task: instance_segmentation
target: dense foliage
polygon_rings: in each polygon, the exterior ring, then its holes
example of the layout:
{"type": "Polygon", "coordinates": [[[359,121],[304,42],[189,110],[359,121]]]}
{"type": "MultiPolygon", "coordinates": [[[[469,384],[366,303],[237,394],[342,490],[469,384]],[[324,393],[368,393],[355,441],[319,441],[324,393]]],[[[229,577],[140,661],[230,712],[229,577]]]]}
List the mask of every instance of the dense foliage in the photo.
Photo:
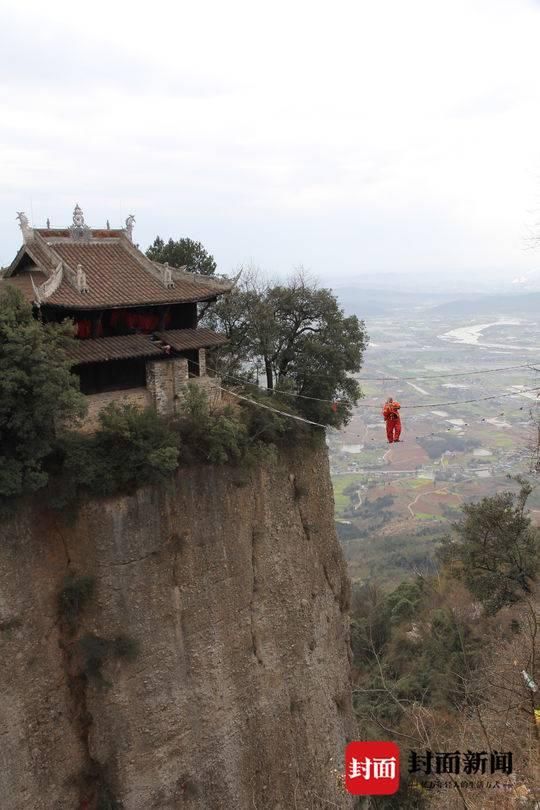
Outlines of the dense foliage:
{"type": "Polygon", "coordinates": [[[422,578],[412,582],[404,582],[386,596],[376,588],[365,586],[356,592],[352,635],[353,651],[358,661],[363,661],[364,674],[357,695],[357,704],[368,726],[381,723],[396,727],[400,720],[401,710],[399,705],[388,698],[391,693],[399,699],[422,701],[426,705],[441,708],[454,706],[464,699],[463,682],[458,676],[473,666],[474,654],[479,642],[472,629],[445,607],[443,602],[434,598],[422,578]],[[456,677],[448,678],[449,671],[454,673],[456,677]]]}
{"type": "MultiPolygon", "coordinates": [[[[196,460],[211,463],[248,463],[281,442],[312,441],[313,435],[305,424],[289,417],[301,414],[311,420],[336,426],[346,421],[361,391],[349,373],[358,370],[367,339],[363,325],[354,317],[346,318],[331,293],[307,282],[300,274],[287,284],[259,289],[247,279],[242,288],[216,307],[211,316],[225,326],[232,339],[228,352],[229,360],[263,361],[271,396],[254,385],[239,388],[235,379],[230,381],[243,398],[235,401],[238,407],[211,408],[203,391],[188,386],[181,417],[167,422],[152,410],[142,412],[132,407],[111,406],[101,413],[99,430],[91,436],[65,430],[67,420],[83,412],[85,403],[65,356],[65,345],[71,338],[71,326],[41,324],[19,295],[11,290],[0,302],[0,436],[1,440],[0,497],[7,499],[44,487],[51,472],[63,480],[53,500],[63,506],[84,493],[99,497],[134,490],[140,486],[165,482],[180,464],[196,460]]],[[[187,240],[165,246],[156,239],[154,251],[176,250],[158,255],[174,264],[186,261],[178,251],[188,247],[199,266],[190,269],[211,273],[215,269],[203,247],[187,240]]]]}
{"type": "Polygon", "coordinates": [[[187,238],[176,240],[171,239],[166,243],[158,235],[146,252],[147,257],[156,262],[167,263],[172,267],[179,268],[185,266],[187,271],[207,275],[211,275],[215,273],[217,266],[213,256],[208,253],[201,243],[187,238]]]}
{"type": "Polygon", "coordinates": [[[249,439],[246,426],[230,405],[218,410],[211,410],[208,399],[204,391],[194,385],[189,387],[184,397],[182,412],[175,423],[175,428],[183,443],[183,459],[188,461],[201,460],[211,463],[221,464],[240,460],[246,451],[249,439]]]}
{"type": "Polygon", "coordinates": [[[220,371],[231,375],[231,379],[241,373],[246,362],[263,373],[267,389],[279,393],[294,404],[294,408],[310,420],[338,427],[348,421],[361,394],[358,382],[350,375],[359,371],[368,339],[364,324],[355,316],[346,316],[330,290],[320,288],[300,272],[284,284],[260,284],[254,275],[248,273],[231,294],[221,299],[206,315],[208,324],[226,334],[230,341],[222,351],[220,371]]]}
{"type": "Polygon", "coordinates": [[[65,352],[68,342],[73,339],[71,325],[43,324],[34,318],[31,308],[17,291],[8,288],[0,298],[0,500],[33,492],[45,486],[48,476],[44,466],[45,460],[52,450],[59,424],[84,414],[84,397],[79,393],[78,378],[71,373],[65,352]]]}
{"type": "MultiPolygon", "coordinates": [[[[520,670],[524,668],[537,679],[535,648],[538,626],[535,596],[540,561],[539,530],[532,527],[525,505],[532,488],[522,479],[519,493],[508,492],[462,506],[462,518],[455,526],[455,536],[443,541],[436,572],[419,574],[386,592],[372,582],[354,587],[351,630],[354,661],[354,703],[359,722],[359,733],[362,739],[393,739],[404,749],[447,751],[467,747],[473,750],[514,749],[516,759],[520,756],[520,780],[529,766],[534,768],[535,754],[529,756],[527,738],[531,720],[531,693],[524,687],[520,670]]],[[[404,784],[398,797],[377,800],[377,808],[421,807],[428,797],[438,807],[444,791],[431,796],[422,787],[421,775],[408,787],[407,759],[403,755],[402,774],[404,784]]]]}
{"type": "Polygon", "coordinates": [[[62,472],[60,492],[56,499],[62,504],[72,499],[80,492],[84,491],[96,496],[110,495],[120,491],[129,492],[143,485],[160,483],[168,479],[178,466],[179,448],[179,438],[152,408],[142,411],[132,406],[119,406],[112,404],[100,413],[100,428],[95,434],[87,435],[76,432],[68,432],[62,435],[57,446],[56,468],[62,472]]]}
{"type": "Polygon", "coordinates": [[[504,606],[518,601],[525,593],[529,593],[540,566],[540,531],[531,525],[530,517],[526,512],[526,502],[532,490],[528,483],[521,481],[521,489],[517,495],[511,492],[505,492],[463,506],[463,518],[455,526],[455,538],[446,538],[441,551],[441,559],[453,565],[454,573],[463,578],[472,594],[481,601],[488,613],[495,613],[504,606]]]}
{"type": "Polygon", "coordinates": [[[166,483],[182,464],[200,463],[223,464],[228,463],[245,468],[261,458],[272,459],[277,444],[311,438],[304,426],[268,411],[255,411],[251,405],[235,407],[230,405],[211,407],[206,393],[195,384],[186,387],[181,415],[166,419],[158,415],[153,409],[141,410],[133,406],[111,404],[99,414],[99,429],[94,433],[64,432],[56,442],[55,451],[49,458],[49,470],[55,474],[56,483],[51,495],[53,506],[62,507],[75,502],[79,496],[86,494],[97,497],[132,492],[141,486],[166,483]]]}
{"type": "Polygon", "coordinates": [[[253,441],[257,440],[267,444],[286,444],[290,446],[299,442],[317,444],[324,439],[325,433],[321,430],[316,428],[312,430],[309,425],[298,419],[292,417],[298,417],[298,409],[292,405],[290,398],[286,397],[277,391],[271,396],[257,386],[251,385],[237,386],[234,390],[246,399],[238,400],[242,408],[242,418],[253,441]]]}

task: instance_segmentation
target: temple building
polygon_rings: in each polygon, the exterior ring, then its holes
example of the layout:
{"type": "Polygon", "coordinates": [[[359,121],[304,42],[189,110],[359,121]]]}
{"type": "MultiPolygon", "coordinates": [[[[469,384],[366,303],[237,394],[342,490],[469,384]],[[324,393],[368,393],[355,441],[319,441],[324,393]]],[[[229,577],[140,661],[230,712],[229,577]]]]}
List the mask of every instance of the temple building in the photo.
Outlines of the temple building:
{"type": "Polygon", "coordinates": [[[60,322],[69,317],[75,324],[76,340],[71,351],[74,372],[78,373],[82,392],[88,396],[90,421],[111,399],[153,406],[161,413],[175,413],[182,398],[182,389],[189,381],[204,386],[213,397],[219,397],[219,382],[206,374],[206,349],[223,344],[227,338],[208,329],[198,327],[198,304],[215,300],[232,289],[235,282],[193,273],[151,261],[133,243],[134,216],[129,215],[124,229],[92,229],[86,225],[82,210],[76,205],[72,225],[66,228],[32,228],[24,212],[17,214],[24,242],[10,266],[1,271],[1,284],[15,286],[36,309],[44,322],[60,322]]]}

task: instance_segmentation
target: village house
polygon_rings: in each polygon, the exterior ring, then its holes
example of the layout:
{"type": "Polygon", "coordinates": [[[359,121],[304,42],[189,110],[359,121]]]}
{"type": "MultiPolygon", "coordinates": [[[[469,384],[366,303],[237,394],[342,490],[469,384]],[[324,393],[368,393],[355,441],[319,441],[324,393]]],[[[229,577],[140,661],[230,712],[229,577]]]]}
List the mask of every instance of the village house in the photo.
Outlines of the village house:
{"type": "Polygon", "coordinates": [[[145,406],[153,405],[159,413],[170,414],[178,411],[187,382],[192,382],[205,387],[211,397],[220,398],[219,382],[206,374],[206,349],[225,343],[225,337],[198,325],[198,304],[208,302],[233,289],[232,281],[188,272],[151,261],[133,243],[134,216],[128,216],[124,229],[91,228],[86,225],[82,210],[76,204],[71,227],[60,228],[32,228],[24,212],[17,214],[24,242],[10,266],[2,270],[2,285],[8,284],[18,289],[35,308],[43,322],[58,322],[72,318],[76,330],[76,341],[70,351],[74,371],[79,375],[81,391],[88,397],[88,425],[94,423],[100,410],[113,400],[145,406]]]}

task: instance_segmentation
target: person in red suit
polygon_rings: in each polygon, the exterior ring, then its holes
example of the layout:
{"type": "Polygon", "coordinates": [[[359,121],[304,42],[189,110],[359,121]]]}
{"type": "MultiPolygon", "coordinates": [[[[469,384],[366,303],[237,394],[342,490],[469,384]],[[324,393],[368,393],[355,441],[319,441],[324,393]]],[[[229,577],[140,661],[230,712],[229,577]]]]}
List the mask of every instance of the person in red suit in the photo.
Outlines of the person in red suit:
{"type": "Polygon", "coordinates": [[[386,425],[387,438],[389,443],[400,442],[401,427],[401,423],[399,414],[400,406],[399,402],[395,401],[390,397],[389,397],[383,407],[383,415],[386,425]]]}

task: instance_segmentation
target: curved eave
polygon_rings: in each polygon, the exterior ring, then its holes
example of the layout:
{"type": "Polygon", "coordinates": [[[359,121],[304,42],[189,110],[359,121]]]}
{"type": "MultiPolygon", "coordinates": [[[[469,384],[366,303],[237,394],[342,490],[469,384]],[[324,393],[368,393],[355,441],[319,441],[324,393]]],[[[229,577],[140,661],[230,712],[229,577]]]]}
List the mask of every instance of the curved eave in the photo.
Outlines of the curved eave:
{"type": "Polygon", "coordinates": [[[42,307],[48,307],[61,310],[72,311],[95,311],[119,309],[126,310],[126,309],[139,308],[163,307],[182,304],[211,302],[217,300],[217,295],[213,295],[205,298],[183,298],[179,300],[160,301],[156,302],[138,301],[127,303],[120,303],[112,304],[108,302],[104,302],[100,304],[84,305],[84,303],[73,303],[65,304],[53,302],[46,300],[42,303],[42,307]]]}

